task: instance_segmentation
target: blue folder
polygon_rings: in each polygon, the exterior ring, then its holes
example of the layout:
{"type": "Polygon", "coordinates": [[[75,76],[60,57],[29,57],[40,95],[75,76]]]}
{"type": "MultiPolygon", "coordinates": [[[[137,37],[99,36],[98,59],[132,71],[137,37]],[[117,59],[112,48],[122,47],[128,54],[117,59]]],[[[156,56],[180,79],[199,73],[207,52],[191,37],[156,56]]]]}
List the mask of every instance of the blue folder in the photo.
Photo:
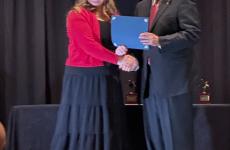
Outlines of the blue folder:
{"type": "Polygon", "coordinates": [[[124,45],[128,48],[135,49],[144,50],[148,50],[150,46],[144,45],[140,42],[139,37],[140,33],[147,32],[148,30],[148,18],[146,17],[141,17],[123,16],[112,16],[111,23],[111,31],[112,41],[114,45],[115,46],[124,45]]]}

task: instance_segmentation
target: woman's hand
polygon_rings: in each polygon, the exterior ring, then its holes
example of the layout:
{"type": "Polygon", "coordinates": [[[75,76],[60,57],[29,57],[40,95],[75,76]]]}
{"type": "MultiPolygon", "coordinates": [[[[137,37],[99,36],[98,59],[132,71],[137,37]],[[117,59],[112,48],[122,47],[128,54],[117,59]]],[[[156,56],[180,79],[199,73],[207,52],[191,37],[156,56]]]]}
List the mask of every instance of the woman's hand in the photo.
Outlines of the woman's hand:
{"type": "Polygon", "coordinates": [[[121,45],[123,46],[118,46],[115,51],[116,55],[121,56],[125,55],[128,51],[128,50],[125,46],[121,45]]]}

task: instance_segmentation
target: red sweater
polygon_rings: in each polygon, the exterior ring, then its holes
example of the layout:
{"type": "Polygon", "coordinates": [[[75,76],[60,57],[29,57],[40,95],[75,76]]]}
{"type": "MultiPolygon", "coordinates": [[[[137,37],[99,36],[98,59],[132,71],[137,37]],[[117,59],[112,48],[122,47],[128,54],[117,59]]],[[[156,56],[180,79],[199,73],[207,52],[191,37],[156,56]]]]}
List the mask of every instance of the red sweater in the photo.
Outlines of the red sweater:
{"type": "Polygon", "coordinates": [[[118,58],[118,56],[114,53],[102,46],[100,39],[100,27],[99,22],[96,17],[95,14],[83,8],[78,12],[72,9],[68,14],[67,17],[67,34],[69,39],[68,50],[68,57],[66,61],[66,66],[90,67],[103,66],[103,62],[107,62],[115,64],[117,64],[118,58]]]}

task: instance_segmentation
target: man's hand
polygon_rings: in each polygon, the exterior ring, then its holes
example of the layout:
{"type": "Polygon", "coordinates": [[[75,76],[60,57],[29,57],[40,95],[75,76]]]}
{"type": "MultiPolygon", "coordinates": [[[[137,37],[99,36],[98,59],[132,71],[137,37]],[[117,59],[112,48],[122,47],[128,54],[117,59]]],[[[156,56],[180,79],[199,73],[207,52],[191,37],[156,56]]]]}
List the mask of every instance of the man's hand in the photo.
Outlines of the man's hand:
{"type": "Polygon", "coordinates": [[[139,64],[136,58],[130,55],[127,55],[120,57],[118,63],[116,63],[120,66],[118,67],[124,71],[130,72],[131,71],[137,71],[139,68],[139,64]]]}
{"type": "Polygon", "coordinates": [[[139,36],[140,42],[145,45],[154,46],[160,46],[159,40],[159,36],[158,36],[155,34],[147,32],[143,32],[145,33],[141,33],[139,36]]]}

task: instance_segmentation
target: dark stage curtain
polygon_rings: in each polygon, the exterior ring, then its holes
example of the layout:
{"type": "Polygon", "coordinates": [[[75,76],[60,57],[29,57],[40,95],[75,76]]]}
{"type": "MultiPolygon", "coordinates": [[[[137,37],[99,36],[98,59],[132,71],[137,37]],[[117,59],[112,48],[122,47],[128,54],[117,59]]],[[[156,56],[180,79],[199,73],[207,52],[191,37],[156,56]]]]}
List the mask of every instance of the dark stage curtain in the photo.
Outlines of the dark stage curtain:
{"type": "Polygon", "coordinates": [[[200,68],[201,76],[202,77],[210,82],[210,89],[211,99],[213,103],[230,103],[230,91],[229,93],[230,85],[230,27],[230,0],[197,0],[201,18],[202,32],[201,40],[198,46],[197,51],[197,55],[201,64],[200,68]]]}
{"type": "Polygon", "coordinates": [[[4,68],[3,70],[4,64],[4,60],[3,62],[4,54],[4,42],[3,38],[4,40],[3,29],[3,18],[4,16],[3,11],[4,5],[3,7],[3,2],[4,1],[0,0],[0,21],[1,19],[0,24],[0,107],[1,105],[0,110],[0,121],[3,120],[4,120],[5,112],[5,101],[3,100],[4,94],[3,87],[4,89],[3,80],[4,82],[3,76],[4,68]]]}
{"type": "Polygon", "coordinates": [[[1,70],[0,74],[1,84],[1,109],[0,107],[1,115],[1,119],[5,120],[10,110],[11,106],[25,104],[36,104],[57,103],[59,99],[65,57],[67,50],[65,24],[65,19],[66,13],[69,8],[67,1],[61,0],[15,0],[1,0],[2,5],[1,5],[4,16],[1,22],[3,21],[3,39],[1,35],[2,45],[3,49],[1,49],[1,70]]]}
{"type": "MultiPolygon", "coordinates": [[[[72,3],[72,0],[0,0],[0,43],[0,119],[5,121],[10,109],[13,105],[30,104],[39,104],[58,103],[59,101],[61,86],[65,58],[67,50],[67,41],[65,27],[65,19],[66,13],[72,3]]],[[[227,91],[230,89],[230,54],[229,50],[230,46],[230,33],[229,29],[230,23],[230,0],[224,0],[219,1],[215,0],[197,0],[201,16],[202,26],[202,38],[195,51],[198,58],[197,60],[202,77],[206,79],[210,82],[211,87],[210,89],[213,103],[230,103],[230,92],[227,91]]],[[[132,15],[134,10],[135,5],[138,0],[116,0],[122,15],[132,15]]]]}

